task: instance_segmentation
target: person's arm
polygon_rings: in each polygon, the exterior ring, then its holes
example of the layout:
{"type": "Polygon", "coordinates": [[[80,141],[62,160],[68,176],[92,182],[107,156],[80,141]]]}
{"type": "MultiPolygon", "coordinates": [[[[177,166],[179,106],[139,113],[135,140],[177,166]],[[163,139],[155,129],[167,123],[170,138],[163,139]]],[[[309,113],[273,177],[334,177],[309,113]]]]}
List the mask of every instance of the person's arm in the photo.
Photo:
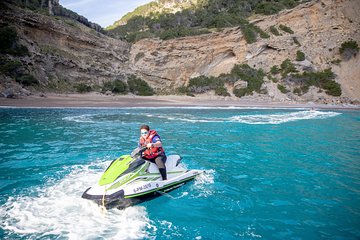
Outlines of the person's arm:
{"type": "Polygon", "coordinates": [[[162,145],[161,141],[156,141],[158,142],[152,143],[152,147],[162,147],[162,145]]]}
{"type": "Polygon", "coordinates": [[[162,147],[162,144],[160,138],[157,136],[155,136],[152,141],[154,142],[147,144],[148,149],[149,148],[156,147],[162,147]]]}

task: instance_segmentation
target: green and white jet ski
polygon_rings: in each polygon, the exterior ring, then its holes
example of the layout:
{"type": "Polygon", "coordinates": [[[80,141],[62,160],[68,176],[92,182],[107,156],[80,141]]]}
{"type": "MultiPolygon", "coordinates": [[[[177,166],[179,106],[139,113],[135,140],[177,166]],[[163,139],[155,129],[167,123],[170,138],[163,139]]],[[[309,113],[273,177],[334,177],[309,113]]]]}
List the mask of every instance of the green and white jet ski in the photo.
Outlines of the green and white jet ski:
{"type": "Polygon", "coordinates": [[[143,151],[147,148],[137,149],[133,151],[131,155],[124,155],[112,161],[110,165],[101,177],[97,184],[89,188],[83,193],[82,198],[92,200],[98,204],[108,208],[124,208],[158,196],[170,191],[183,185],[188,181],[193,179],[198,175],[204,172],[204,170],[189,170],[180,164],[182,158],[178,155],[173,155],[167,156],[166,164],[167,174],[167,180],[163,180],[156,165],[141,158],[143,151]]]}

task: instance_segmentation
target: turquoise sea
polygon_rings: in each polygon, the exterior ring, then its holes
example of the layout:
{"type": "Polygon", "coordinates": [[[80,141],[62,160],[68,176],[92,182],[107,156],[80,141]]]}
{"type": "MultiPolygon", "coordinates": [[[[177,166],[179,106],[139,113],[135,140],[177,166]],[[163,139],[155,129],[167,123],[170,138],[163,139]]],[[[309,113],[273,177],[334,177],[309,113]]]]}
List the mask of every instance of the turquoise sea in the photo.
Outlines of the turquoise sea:
{"type": "Polygon", "coordinates": [[[111,109],[24,109],[0,108],[0,239],[307,239],[360,239],[360,111],[340,110],[270,109],[220,108],[133,108],[111,109]],[[162,138],[167,154],[181,154],[185,165],[190,168],[207,170],[205,174],[166,195],[123,210],[113,209],[104,214],[97,205],[81,198],[82,192],[95,183],[112,160],[120,155],[129,153],[136,146],[139,135],[139,126],[144,123],[157,130],[162,138]]]}

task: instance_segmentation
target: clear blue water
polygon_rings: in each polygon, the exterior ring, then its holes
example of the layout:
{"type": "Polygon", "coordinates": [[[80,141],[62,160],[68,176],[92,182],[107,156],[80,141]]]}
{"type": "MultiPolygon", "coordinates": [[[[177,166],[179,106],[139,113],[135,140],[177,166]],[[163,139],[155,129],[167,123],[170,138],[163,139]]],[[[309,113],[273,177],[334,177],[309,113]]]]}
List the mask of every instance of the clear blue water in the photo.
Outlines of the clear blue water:
{"type": "Polygon", "coordinates": [[[360,112],[332,110],[310,111],[298,109],[287,110],[181,108],[139,109],[10,109],[2,108],[0,115],[0,238],[7,239],[360,239],[360,112]],[[139,133],[138,127],[145,123],[159,131],[168,154],[182,154],[184,164],[189,168],[208,170],[204,175],[165,196],[123,210],[113,209],[104,214],[95,204],[80,198],[83,191],[96,182],[112,159],[120,155],[129,153],[136,145],[139,133]]]}

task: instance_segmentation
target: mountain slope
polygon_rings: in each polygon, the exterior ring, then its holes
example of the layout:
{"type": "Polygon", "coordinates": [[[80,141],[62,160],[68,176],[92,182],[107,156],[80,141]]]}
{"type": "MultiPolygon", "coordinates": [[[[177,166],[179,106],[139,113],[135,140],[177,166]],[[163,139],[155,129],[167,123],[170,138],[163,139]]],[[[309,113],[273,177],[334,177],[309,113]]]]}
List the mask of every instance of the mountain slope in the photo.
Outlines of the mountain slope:
{"type": "Polygon", "coordinates": [[[202,0],[156,0],[144,5],[138,7],[133,11],[126,14],[113,24],[107,27],[106,30],[111,30],[119,26],[126,24],[128,20],[136,16],[149,17],[155,17],[162,14],[174,13],[188,9],[195,8],[199,5],[202,0]]]}

